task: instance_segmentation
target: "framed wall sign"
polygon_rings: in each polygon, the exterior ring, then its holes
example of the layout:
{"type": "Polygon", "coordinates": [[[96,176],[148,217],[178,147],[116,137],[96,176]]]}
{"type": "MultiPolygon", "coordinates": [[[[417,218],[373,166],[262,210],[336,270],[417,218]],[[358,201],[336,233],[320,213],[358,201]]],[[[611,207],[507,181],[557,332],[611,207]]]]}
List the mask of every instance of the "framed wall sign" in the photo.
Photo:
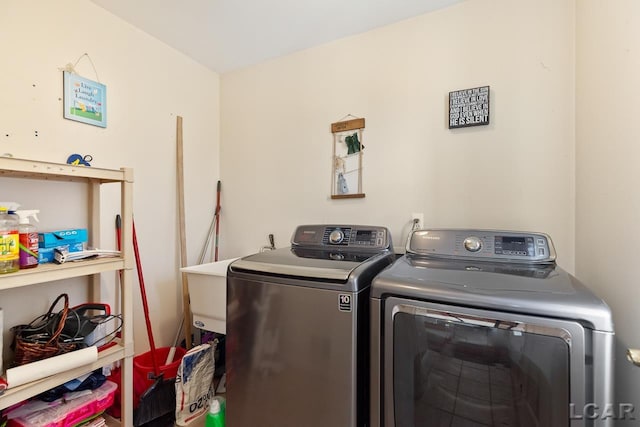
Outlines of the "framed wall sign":
{"type": "Polygon", "coordinates": [[[106,86],[100,83],[82,77],[74,73],[64,71],[64,118],[81,122],[101,127],[106,127],[106,86]]]}
{"type": "Polygon", "coordinates": [[[480,87],[449,92],[449,129],[474,126],[488,125],[490,116],[490,87],[487,86],[480,87]]]}

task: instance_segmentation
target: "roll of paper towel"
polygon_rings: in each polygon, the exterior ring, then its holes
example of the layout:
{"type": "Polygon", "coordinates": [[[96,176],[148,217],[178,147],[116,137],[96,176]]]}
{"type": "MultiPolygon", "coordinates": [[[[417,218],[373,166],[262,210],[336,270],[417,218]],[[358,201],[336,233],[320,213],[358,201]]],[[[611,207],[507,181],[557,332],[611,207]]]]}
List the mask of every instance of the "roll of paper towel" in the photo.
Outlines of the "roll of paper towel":
{"type": "Polygon", "coordinates": [[[8,384],[8,388],[12,388],[53,375],[97,361],[98,352],[96,346],[92,346],[83,349],[52,357],[13,368],[7,369],[6,374],[6,379],[8,384]]]}

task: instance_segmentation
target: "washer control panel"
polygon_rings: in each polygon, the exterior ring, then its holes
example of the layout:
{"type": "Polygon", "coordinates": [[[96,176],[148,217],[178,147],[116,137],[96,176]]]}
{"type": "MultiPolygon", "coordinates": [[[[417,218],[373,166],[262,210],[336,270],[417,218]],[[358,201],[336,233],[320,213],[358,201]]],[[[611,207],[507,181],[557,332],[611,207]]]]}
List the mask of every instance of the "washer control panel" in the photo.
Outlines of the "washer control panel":
{"type": "Polygon", "coordinates": [[[371,249],[378,250],[389,249],[391,246],[390,232],[387,228],[378,226],[342,225],[305,225],[297,227],[291,242],[293,246],[316,247],[335,247],[359,249],[371,249]]]}
{"type": "Polygon", "coordinates": [[[554,263],[556,256],[552,241],[548,235],[541,233],[489,230],[439,229],[415,230],[411,235],[406,247],[407,253],[442,258],[469,258],[496,261],[524,263],[554,263]]]}

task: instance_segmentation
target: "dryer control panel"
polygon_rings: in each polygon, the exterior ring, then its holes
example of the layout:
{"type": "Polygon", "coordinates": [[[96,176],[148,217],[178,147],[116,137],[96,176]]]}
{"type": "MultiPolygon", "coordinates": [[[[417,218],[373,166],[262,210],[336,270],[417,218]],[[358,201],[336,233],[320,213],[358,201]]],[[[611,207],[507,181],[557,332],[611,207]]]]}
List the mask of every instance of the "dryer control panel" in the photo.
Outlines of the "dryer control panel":
{"type": "Polygon", "coordinates": [[[415,230],[411,235],[406,247],[407,253],[440,258],[454,258],[523,263],[555,263],[556,254],[550,237],[543,233],[490,230],[441,229],[415,230]]]}
{"type": "Polygon", "coordinates": [[[297,227],[291,242],[293,246],[321,248],[324,247],[336,247],[348,249],[367,250],[383,250],[391,248],[391,240],[389,231],[386,227],[374,226],[348,225],[304,225],[297,227]]]}

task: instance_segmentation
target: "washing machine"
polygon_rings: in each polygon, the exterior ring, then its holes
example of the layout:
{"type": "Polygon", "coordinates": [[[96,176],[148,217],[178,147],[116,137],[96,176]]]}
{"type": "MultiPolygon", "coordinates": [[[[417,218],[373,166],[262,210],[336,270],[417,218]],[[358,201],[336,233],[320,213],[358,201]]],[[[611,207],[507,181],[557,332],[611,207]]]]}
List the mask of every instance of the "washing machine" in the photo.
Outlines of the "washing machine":
{"type": "Polygon", "coordinates": [[[407,253],[373,280],[371,291],[371,427],[464,426],[609,426],[613,419],[613,350],[614,328],[609,307],[575,278],[556,264],[553,243],[547,234],[521,232],[437,229],[413,231],[407,243],[407,253]]]}
{"type": "Polygon", "coordinates": [[[328,427],[368,427],[369,347],[369,308],[370,284],[374,276],[394,261],[390,232],[385,227],[353,225],[305,225],[297,227],[291,241],[291,247],[262,252],[242,258],[230,264],[227,275],[227,337],[226,344],[227,392],[226,422],[229,427],[328,427]]]}

